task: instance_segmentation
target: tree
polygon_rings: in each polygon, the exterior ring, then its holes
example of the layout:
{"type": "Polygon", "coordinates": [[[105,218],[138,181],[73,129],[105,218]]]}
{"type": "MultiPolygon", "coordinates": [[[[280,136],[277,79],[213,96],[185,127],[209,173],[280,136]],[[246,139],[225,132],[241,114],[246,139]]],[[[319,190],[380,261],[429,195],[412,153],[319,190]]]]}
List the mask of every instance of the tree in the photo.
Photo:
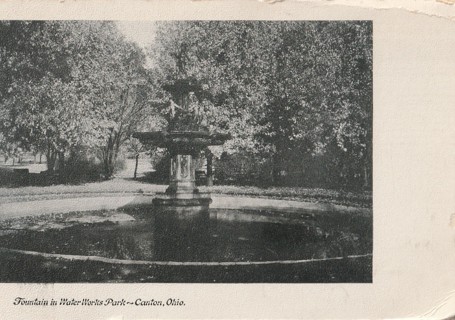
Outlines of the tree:
{"type": "Polygon", "coordinates": [[[68,62],[69,49],[68,44],[59,24],[55,22],[2,22],[1,29],[2,44],[1,48],[2,56],[2,105],[4,120],[1,130],[6,136],[8,140],[19,144],[28,150],[34,145],[41,148],[44,144],[47,150],[48,167],[52,171],[57,154],[62,157],[64,151],[77,137],[77,133],[71,130],[75,120],[76,111],[80,105],[76,104],[77,99],[74,95],[74,88],[69,84],[70,78],[70,66],[68,62]]]}
{"type": "Polygon", "coordinates": [[[58,158],[61,169],[65,162],[65,154],[77,149],[101,150],[104,166],[105,176],[110,178],[121,145],[144,116],[146,110],[149,82],[144,67],[145,60],[142,51],[135,45],[126,41],[113,22],[57,21],[35,22],[17,22],[13,21],[0,23],[2,43],[0,47],[2,64],[1,89],[2,123],[0,130],[8,141],[18,143],[28,149],[46,149],[48,169],[52,171],[58,158]]]}
{"type": "Polygon", "coordinates": [[[138,139],[134,138],[131,138],[128,142],[128,149],[132,151],[134,153],[135,157],[135,167],[133,176],[133,180],[137,178],[137,172],[139,159],[140,153],[146,151],[145,147],[141,143],[138,139]]]}
{"type": "Polygon", "coordinates": [[[106,144],[101,148],[105,165],[105,173],[109,178],[113,173],[115,161],[118,155],[120,146],[129,139],[132,133],[137,130],[143,121],[150,117],[153,112],[150,108],[149,98],[150,94],[153,89],[148,75],[144,67],[145,62],[145,58],[140,49],[133,45],[128,44],[119,50],[119,56],[116,64],[113,68],[113,74],[117,73],[121,80],[115,83],[114,95],[106,99],[111,102],[104,110],[103,115],[104,119],[109,123],[108,134],[106,144]]]}
{"type": "Polygon", "coordinates": [[[210,127],[214,130],[229,131],[234,138],[227,143],[225,150],[232,152],[249,151],[273,159],[272,174],[275,183],[279,183],[280,175],[289,171],[290,164],[301,163],[302,169],[308,162],[317,161],[322,157],[329,157],[327,171],[333,173],[325,178],[333,184],[359,175],[359,168],[363,166],[365,181],[371,173],[372,42],[371,23],[365,22],[199,22],[166,22],[159,26],[152,53],[155,60],[155,72],[160,78],[161,83],[171,82],[178,77],[191,77],[204,86],[207,92],[200,101],[208,115],[210,127]]]}

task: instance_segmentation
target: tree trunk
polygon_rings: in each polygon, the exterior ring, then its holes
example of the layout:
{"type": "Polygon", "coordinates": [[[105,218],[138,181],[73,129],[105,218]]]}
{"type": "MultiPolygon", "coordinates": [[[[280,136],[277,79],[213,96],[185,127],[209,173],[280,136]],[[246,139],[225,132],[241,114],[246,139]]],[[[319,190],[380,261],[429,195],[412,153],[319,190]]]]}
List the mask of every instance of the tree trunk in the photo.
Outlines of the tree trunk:
{"type": "Polygon", "coordinates": [[[214,175],[213,168],[213,155],[211,151],[209,150],[207,154],[207,186],[213,186],[214,175]]]}
{"type": "Polygon", "coordinates": [[[278,185],[280,184],[281,162],[280,157],[276,152],[272,157],[272,184],[274,185],[278,185]]]}
{"type": "Polygon", "coordinates": [[[66,179],[63,174],[65,166],[65,159],[64,152],[59,151],[55,151],[54,162],[54,169],[53,171],[59,173],[54,178],[58,180],[53,180],[53,183],[65,183],[66,179]]]}
{"type": "Polygon", "coordinates": [[[48,147],[47,150],[46,158],[47,162],[47,168],[49,172],[53,172],[54,170],[55,163],[56,159],[56,154],[55,150],[52,149],[54,148],[48,147]]]}
{"type": "Polygon", "coordinates": [[[116,158],[116,154],[114,150],[113,151],[113,146],[108,146],[108,147],[106,150],[105,157],[104,161],[105,173],[107,179],[112,177],[113,176],[116,158]]]}
{"type": "Polygon", "coordinates": [[[42,154],[40,151],[39,164],[43,163],[42,162],[42,154]]]}
{"type": "Polygon", "coordinates": [[[64,152],[59,152],[57,153],[58,159],[58,171],[63,171],[65,166],[64,160],[65,156],[64,157],[64,152]]]}
{"type": "Polygon", "coordinates": [[[112,164],[113,154],[112,156],[113,150],[113,144],[112,137],[110,136],[107,142],[107,144],[105,148],[104,157],[104,166],[105,178],[108,179],[112,176],[113,172],[112,164]]]}
{"type": "Polygon", "coordinates": [[[108,146],[105,151],[104,158],[104,170],[105,178],[108,179],[111,177],[110,160],[109,160],[111,156],[110,157],[110,153],[109,146],[108,146]]]}
{"type": "Polygon", "coordinates": [[[139,154],[137,153],[135,157],[135,164],[134,175],[134,179],[138,178],[137,177],[138,162],[139,158],[139,154]]]}
{"type": "Polygon", "coordinates": [[[107,142],[104,154],[104,167],[106,178],[107,179],[112,177],[114,172],[116,162],[120,147],[120,136],[117,132],[117,134],[111,134],[107,142]]]}

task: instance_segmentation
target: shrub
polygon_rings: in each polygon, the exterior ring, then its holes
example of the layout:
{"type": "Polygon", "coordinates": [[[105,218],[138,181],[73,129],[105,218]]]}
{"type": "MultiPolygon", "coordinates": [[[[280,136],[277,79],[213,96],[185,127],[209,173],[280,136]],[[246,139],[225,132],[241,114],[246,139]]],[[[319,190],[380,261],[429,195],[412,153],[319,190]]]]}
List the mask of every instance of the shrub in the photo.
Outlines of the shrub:
{"type": "Polygon", "coordinates": [[[271,183],[271,166],[269,161],[253,154],[245,153],[238,153],[231,155],[223,154],[221,158],[214,161],[215,173],[216,181],[220,184],[258,185],[266,185],[271,183]]]}
{"type": "Polygon", "coordinates": [[[169,181],[170,167],[169,169],[170,161],[170,156],[168,152],[156,152],[151,155],[151,161],[152,165],[155,170],[156,171],[150,174],[150,181],[156,183],[168,183],[169,181]]]}
{"type": "Polygon", "coordinates": [[[12,169],[1,167],[0,168],[0,185],[3,186],[11,186],[15,184],[16,177],[12,169]]]}
{"type": "Polygon", "coordinates": [[[97,162],[93,160],[87,159],[80,159],[70,158],[66,163],[64,169],[60,173],[64,178],[67,183],[81,183],[99,180],[102,175],[103,169],[102,163],[97,162]]]}

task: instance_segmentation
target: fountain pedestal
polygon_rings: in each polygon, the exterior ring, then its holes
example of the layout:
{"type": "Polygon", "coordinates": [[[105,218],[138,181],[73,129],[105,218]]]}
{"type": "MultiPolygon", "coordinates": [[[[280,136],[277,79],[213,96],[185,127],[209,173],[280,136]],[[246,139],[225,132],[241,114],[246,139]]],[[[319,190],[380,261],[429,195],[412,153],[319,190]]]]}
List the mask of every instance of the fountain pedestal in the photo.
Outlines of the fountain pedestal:
{"type": "Polygon", "coordinates": [[[158,194],[151,203],[158,206],[183,207],[193,206],[207,208],[212,201],[209,193],[200,193],[196,186],[195,167],[195,159],[202,149],[211,145],[222,145],[230,136],[226,134],[212,133],[201,131],[173,131],[169,132],[163,131],[158,132],[136,132],[133,137],[140,139],[142,143],[149,144],[168,149],[171,155],[170,168],[170,178],[169,185],[165,193],[158,194]]]}
{"type": "Polygon", "coordinates": [[[161,206],[197,206],[208,207],[212,200],[209,193],[200,193],[196,187],[195,172],[195,167],[194,156],[191,154],[175,154],[171,156],[170,167],[170,176],[169,185],[165,193],[159,195],[153,200],[153,204],[161,206]]]}
{"type": "Polygon", "coordinates": [[[182,194],[198,192],[195,183],[195,170],[194,166],[193,155],[189,154],[176,154],[171,157],[170,166],[170,182],[168,187],[166,193],[173,194],[182,194]]]}

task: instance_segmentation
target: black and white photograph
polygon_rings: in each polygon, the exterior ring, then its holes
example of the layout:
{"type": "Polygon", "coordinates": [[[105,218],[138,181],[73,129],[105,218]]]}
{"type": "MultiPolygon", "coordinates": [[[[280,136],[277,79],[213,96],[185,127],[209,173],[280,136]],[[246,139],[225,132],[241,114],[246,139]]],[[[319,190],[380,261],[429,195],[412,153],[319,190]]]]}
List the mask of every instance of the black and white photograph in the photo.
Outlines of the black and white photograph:
{"type": "Polygon", "coordinates": [[[0,281],[16,283],[328,283],[372,283],[373,249],[372,171],[373,129],[373,22],[368,20],[296,21],[163,21],[1,20],[0,28],[0,281]]]}
{"type": "Polygon", "coordinates": [[[187,319],[452,319],[455,311],[455,111],[455,7],[452,0],[199,0],[63,0],[0,0],[0,320],[38,319],[88,320],[187,319]]]}

